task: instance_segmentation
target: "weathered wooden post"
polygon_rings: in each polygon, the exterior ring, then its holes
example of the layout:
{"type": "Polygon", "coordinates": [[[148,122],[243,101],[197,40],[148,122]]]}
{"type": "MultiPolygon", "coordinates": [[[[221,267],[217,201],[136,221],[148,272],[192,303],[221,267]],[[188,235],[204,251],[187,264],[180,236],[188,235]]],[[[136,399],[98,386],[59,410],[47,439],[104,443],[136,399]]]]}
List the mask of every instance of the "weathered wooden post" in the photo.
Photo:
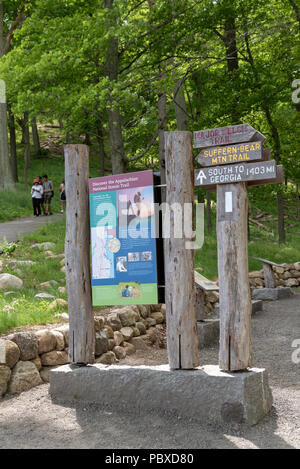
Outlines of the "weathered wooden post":
{"type": "Polygon", "coordinates": [[[170,369],[190,369],[199,365],[198,342],[196,319],[196,303],[194,283],[194,251],[186,248],[186,242],[191,240],[187,238],[184,230],[180,238],[174,238],[174,214],[172,210],[172,204],[180,204],[184,213],[184,204],[188,203],[193,204],[194,196],[194,175],[193,166],[192,133],[185,131],[165,132],[166,166],[166,178],[167,190],[166,201],[170,211],[170,238],[165,239],[165,267],[166,289],[167,337],[167,344],[170,369]]]}
{"type": "Polygon", "coordinates": [[[90,264],[90,239],[88,182],[89,174],[89,154],[87,145],[65,145],[65,178],[67,203],[66,208],[66,240],[65,244],[66,266],[66,282],[67,286],[70,324],[69,331],[69,358],[72,363],[88,364],[94,362],[94,323],[92,307],[90,264]]]}
{"type": "Polygon", "coordinates": [[[251,300],[248,273],[248,232],[247,225],[248,203],[248,194],[247,183],[217,185],[217,231],[218,253],[218,263],[220,303],[220,336],[219,365],[221,369],[234,371],[246,369],[252,365],[251,356],[251,300]]]}

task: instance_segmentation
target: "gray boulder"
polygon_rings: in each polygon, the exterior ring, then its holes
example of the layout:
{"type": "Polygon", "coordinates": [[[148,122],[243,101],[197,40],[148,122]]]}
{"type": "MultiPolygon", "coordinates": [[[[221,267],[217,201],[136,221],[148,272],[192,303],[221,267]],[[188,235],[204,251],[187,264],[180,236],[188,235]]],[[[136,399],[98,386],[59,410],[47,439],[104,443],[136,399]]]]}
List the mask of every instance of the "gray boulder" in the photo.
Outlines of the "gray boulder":
{"type": "Polygon", "coordinates": [[[0,290],[4,291],[7,290],[18,290],[22,288],[23,286],[23,281],[19,278],[16,276],[6,273],[2,273],[4,274],[0,274],[0,290]]]}
{"type": "Polygon", "coordinates": [[[21,332],[19,333],[15,333],[9,336],[9,339],[15,343],[16,343],[19,348],[20,352],[20,360],[25,361],[35,359],[38,355],[38,340],[37,336],[33,333],[29,332],[21,332]]]}
{"type": "Polygon", "coordinates": [[[38,339],[38,352],[39,354],[43,354],[52,351],[56,349],[56,345],[57,343],[55,334],[50,330],[46,329],[35,332],[38,339]]]}
{"type": "Polygon", "coordinates": [[[125,327],[131,326],[135,325],[135,312],[130,308],[126,307],[120,310],[119,309],[118,315],[120,319],[122,326],[125,327]]]}
{"type": "Polygon", "coordinates": [[[99,356],[105,353],[109,350],[109,344],[107,334],[105,330],[101,330],[95,334],[95,356],[99,356]]]}
{"type": "Polygon", "coordinates": [[[42,292],[42,293],[37,294],[36,293],[35,298],[44,299],[55,299],[55,296],[52,295],[47,293],[42,292]]]}
{"type": "Polygon", "coordinates": [[[12,371],[11,378],[8,387],[8,393],[12,394],[19,393],[26,391],[38,385],[43,383],[39,373],[35,364],[29,361],[19,361],[15,366],[12,371]]]}
{"type": "Polygon", "coordinates": [[[9,367],[5,365],[0,365],[0,398],[6,393],[11,374],[11,371],[9,367]]]}
{"type": "Polygon", "coordinates": [[[20,352],[19,348],[15,342],[8,340],[6,340],[0,339],[0,364],[3,365],[1,364],[8,366],[9,368],[13,368],[20,358],[20,352]]]}
{"type": "Polygon", "coordinates": [[[69,362],[68,353],[65,351],[57,351],[55,350],[41,355],[41,361],[43,366],[57,366],[66,364],[69,362]]]}
{"type": "Polygon", "coordinates": [[[109,351],[105,353],[95,361],[98,363],[109,365],[116,363],[116,355],[111,351],[109,351]]]}

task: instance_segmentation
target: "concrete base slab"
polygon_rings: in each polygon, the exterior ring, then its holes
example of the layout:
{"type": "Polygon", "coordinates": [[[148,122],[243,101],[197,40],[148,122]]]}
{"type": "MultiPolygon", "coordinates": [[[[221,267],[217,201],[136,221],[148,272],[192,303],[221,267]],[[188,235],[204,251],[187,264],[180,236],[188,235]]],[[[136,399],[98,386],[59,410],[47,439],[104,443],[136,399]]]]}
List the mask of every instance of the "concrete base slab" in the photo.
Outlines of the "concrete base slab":
{"type": "Polygon", "coordinates": [[[254,300],[264,300],[273,301],[290,297],[294,294],[291,288],[287,287],[282,287],[284,288],[270,288],[254,289],[252,295],[254,300]]]}
{"type": "Polygon", "coordinates": [[[219,334],[220,328],[219,323],[219,319],[209,319],[199,322],[197,322],[198,336],[198,345],[199,349],[201,349],[210,345],[218,342],[219,340],[219,334]]]}
{"type": "Polygon", "coordinates": [[[50,393],[53,400],[59,402],[82,401],[88,403],[97,403],[104,407],[124,410],[138,414],[153,412],[170,414],[193,419],[199,421],[223,424],[242,423],[253,425],[260,421],[269,411],[272,405],[272,395],[268,383],[268,376],[265,370],[256,368],[243,372],[223,372],[216,366],[206,366],[191,370],[170,370],[169,365],[151,366],[119,366],[115,365],[107,366],[98,364],[85,367],[66,365],[55,369],[50,372],[50,393]]]}

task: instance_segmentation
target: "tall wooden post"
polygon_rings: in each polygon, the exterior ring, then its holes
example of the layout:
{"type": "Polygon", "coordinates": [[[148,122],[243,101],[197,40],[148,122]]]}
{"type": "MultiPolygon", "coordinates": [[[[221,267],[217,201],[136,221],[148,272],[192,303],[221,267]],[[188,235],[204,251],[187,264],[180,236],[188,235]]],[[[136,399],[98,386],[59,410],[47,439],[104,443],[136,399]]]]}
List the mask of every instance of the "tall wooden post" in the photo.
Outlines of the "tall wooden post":
{"type": "Polygon", "coordinates": [[[217,228],[219,285],[220,299],[220,339],[219,362],[220,369],[234,371],[243,370],[251,366],[251,300],[248,276],[248,250],[247,227],[248,201],[248,193],[246,183],[229,184],[217,185],[217,228]]]}
{"type": "Polygon", "coordinates": [[[167,189],[166,202],[169,206],[171,214],[170,219],[170,238],[165,239],[165,267],[166,289],[167,337],[167,344],[170,369],[190,369],[199,365],[198,342],[196,319],[196,303],[194,283],[194,251],[186,248],[186,242],[190,240],[183,231],[182,238],[174,238],[174,214],[172,210],[172,203],[180,204],[184,213],[184,204],[189,203],[193,204],[194,196],[194,174],[193,167],[192,134],[186,131],[165,132],[166,179],[167,189]]]}
{"type": "Polygon", "coordinates": [[[86,364],[94,362],[94,323],[92,307],[90,264],[90,237],[89,214],[89,194],[88,189],[89,167],[89,154],[87,145],[65,145],[65,179],[67,204],[66,205],[66,241],[65,245],[66,265],[66,279],[68,298],[70,324],[69,333],[69,358],[72,363],[79,363],[86,364]]]}

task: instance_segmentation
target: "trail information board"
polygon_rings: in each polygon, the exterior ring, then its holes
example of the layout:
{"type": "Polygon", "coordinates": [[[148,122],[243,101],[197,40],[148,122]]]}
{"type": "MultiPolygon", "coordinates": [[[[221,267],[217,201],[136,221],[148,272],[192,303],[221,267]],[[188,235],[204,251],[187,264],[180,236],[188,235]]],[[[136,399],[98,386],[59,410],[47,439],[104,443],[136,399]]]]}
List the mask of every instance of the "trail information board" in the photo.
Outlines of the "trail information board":
{"type": "Polygon", "coordinates": [[[153,176],[152,170],[108,176],[89,180],[91,237],[92,281],[93,306],[109,305],[157,304],[157,270],[156,247],[155,238],[151,236],[155,231],[153,176]]]}

